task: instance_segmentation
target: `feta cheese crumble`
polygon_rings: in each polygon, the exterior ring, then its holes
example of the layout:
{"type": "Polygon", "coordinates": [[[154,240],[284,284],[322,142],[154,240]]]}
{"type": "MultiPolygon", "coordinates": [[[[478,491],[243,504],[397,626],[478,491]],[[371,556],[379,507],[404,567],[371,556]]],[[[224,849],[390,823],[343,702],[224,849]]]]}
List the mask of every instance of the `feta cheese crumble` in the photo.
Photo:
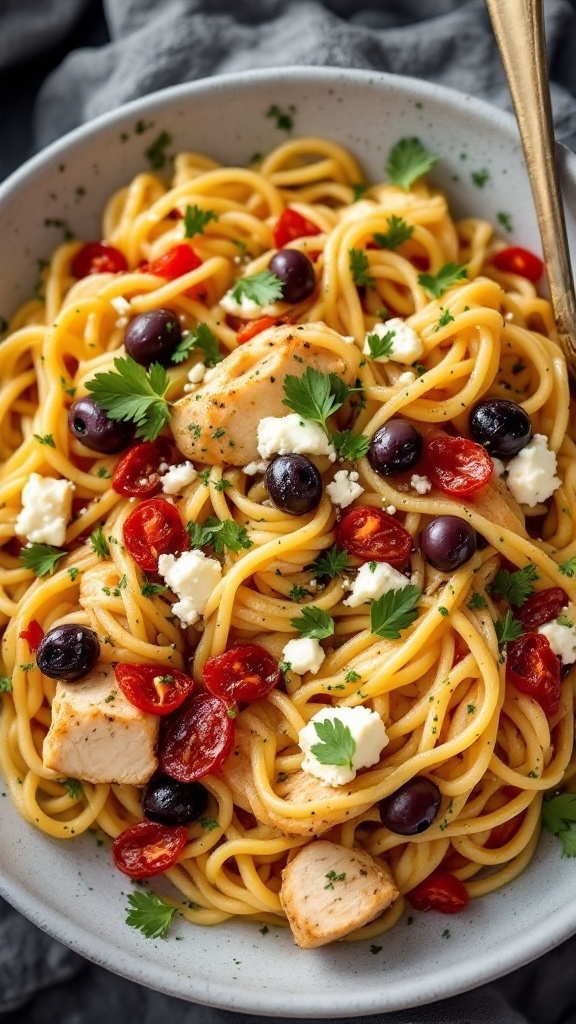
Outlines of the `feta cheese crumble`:
{"type": "Polygon", "coordinates": [[[569,607],[560,610],[558,618],[539,627],[537,631],[548,639],[552,650],[562,661],[566,665],[573,664],[576,660],[576,627],[569,617],[569,607]],[[566,621],[558,621],[564,617],[566,621]]]}
{"type": "Polygon", "coordinates": [[[405,371],[397,378],[396,384],[402,386],[407,386],[411,384],[416,380],[417,374],[412,371],[405,371]]]}
{"type": "Polygon", "coordinates": [[[261,460],[259,461],[253,461],[243,468],[243,473],[249,476],[254,476],[258,474],[263,474],[266,470],[269,464],[269,460],[261,460]]]}
{"type": "Polygon", "coordinates": [[[71,505],[74,486],[70,481],[42,476],[36,473],[31,473],[22,491],[22,508],[16,519],[15,532],[31,543],[42,543],[60,547],[66,542],[66,527],[71,517],[71,505]]]}
{"type": "Polygon", "coordinates": [[[364,492],[364,488],[358,483],[359,475],[356,471],[339,470],[335,475],[334,480],[326,486],[326,490],[333,504],[345,508],[364,492]]]}
{"type": "Polygon", "coordinates": [[[365,706],[360,705],[355,707],[326,707],[316,713],[298,735],[298,742],[305,755],[302,765],[302,770],[320,779],[328,785],[339,786],[346,784],[354,779],[358,770],[378,763],[381,752],[388,743],[385,727],[379,715],[365,706]],[[314,724],[329,722],[335,723],[337,719],[348,729],[355,745],[350,765],[323,764],[312,748],[321,743],[314,724]]]}
{"type": "Polygon", "coordinates": [[[262,459],[268,459],[275,454],[285,455],[290,454],[329,455],[330,461],[336,461],[336,450],[330,442],[321,426],[296,414],[296,412],[282,417],[265,417],[260,420],[257,430],[257,448],[262,459]]]}
{"type": "Polygon", "coordinates": [[[499,458],[495,457],[490,457],[494,468],[494,472],[497,477],[501,477],[506,470],[504,463],[499,458]]]}
{"type": "Polygon", "coordinates": [[[424,352],[424,345],[418,334],[400,318],[392,318],[384,322],[375,324],[373,328],[366,333],[363,354],[371,356],[370,347],[368,341],[369,336],[375,334],[382,340],[389,332],[393,333],[391,354],[376,357],[375,362],[387,362],[391,360],[408,365],[420,359],[424,352]]]}
{"type": "Polygon", "coordinates": [[[223,295],[219,302],[220,306],[228,314],[246,319],[253,319],[261,315],[263,307],[249,298],[244,294],[241,295],[241,301],[237,302],[232,295],[233,289],[231,289],[223,295]]]}
{"type": "Polygon", "coordinates": [[[542,434],[535,434],[526,446],[513,458],[508,462],[507,467],[508,474],[506,482],[513,496],[518,503],[533,507],[537,504],[548,499],[561,483],[556,474],[557,462],[555,453],[548,448],[547,437],[542,434]]]}
{"type": "Polygon", "coordinates": [[[318,639],[302,637],[290,640],[283,649],[283,660],[288,663],[293,671],[301,675],[307,672],[317,673],[326,657],[318,639]]]}
{"type": "Polygon", "coordinates": [[[376,600],[389,591],[403,589],[410,584],[410,580],[387,562],[369,562],[362,565],[358,571],[352,583],[348,585],[352,591],[343,604],[350,607],[357,607],[366,602],[376,600]]]}
{"type": "Polygon", "coordinates": [[[191,462],[187,461],[183,463],[184,464],[168,466],[164,472],[161,479],[163,493],[172,495],[181,493],[184,488],[196,480],[198,474],[191,462]]]}
{"type": "Polygon", "coordinates": [[[169,589],[177,596],[178,600],[172,607],[173,612],[179,619],[183,627],[194,624],[204,612],[207,603],[213,591],[222,579],[222,567],[218,561],[208,557],[202,551],[194,550],[184,552],[178,556],[161,554],[159,558],[158,569],[169,589]]]}
{"type": "Polygon", "coordinates": [[[203,380],[206,372],[206,365],[204,362],[200,362],[191,367],[188,373],[188,381],[192,384],[198,384],[203,380]]]}
{"type": "Polygon", "coordinates": [[[424,495],[430,491],[432,487],[432,484],[428,477],[424,475],[413,474],[410,483],[411,487],[420,495],[424,495]]]}

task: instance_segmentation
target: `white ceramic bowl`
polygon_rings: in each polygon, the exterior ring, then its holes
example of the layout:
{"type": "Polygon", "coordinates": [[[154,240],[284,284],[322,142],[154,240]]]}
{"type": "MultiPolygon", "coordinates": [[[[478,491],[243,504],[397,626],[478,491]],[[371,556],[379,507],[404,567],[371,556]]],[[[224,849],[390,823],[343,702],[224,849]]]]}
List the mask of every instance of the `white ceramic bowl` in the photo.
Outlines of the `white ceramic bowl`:
{"type": "MultiPolygon", "coordinates": [[[[287,929],[273,929],[263,937],[256,924],[237,921],[210,929],[196,928],[179,920],[167,940],[148,940],[124,922],[128,880],[113,869],[108,847],[98,848],[92,835],[66,843],[53,841],[23,822],[5,798],[0,829],[1,894],[38,925],[91,960],[136,981],[185,999],[236,1010],[292,1017],[335,1017],[404,1008],[446,997],[484,983],[536,958],[576,931],[576,864],[561,857],[557,840],[545,835],[530,868],[509,887],[470,905],[465,913],[448,919],[436,913],[418,914],[411,928],[403,921],[381,940],[382,952],[372,954],[369,943],[343,944],[310,951],[297,950],[287,929]],[[441,937],[448,923],[451,938],[441,937]]],[[[169,151],[201,150],[221,161],[246,163],[255,150],[264,152],[286,137],[265,114],[271,103],[295,106],[295,133],[324,135],[352,148],[371,179],[380,180],[386,155],[398,137],[416,135],[441,158],[429,179],[449,192],[453,211],[495,218],[499,212],[511,215],[514,241],[539,252],[537,228],[515,125],[511,118],[476,100],[420,81],[367,72],[296,68],[225,76],[170,89],[130,104],[68,135],[25,165],[0,188],[0,314],[7,315],[33,291],[38,259],[47,255],[61,239],[61,229],[45,222],[64,219],[80,238],[99,237],[100,212],[110,193],[147,165],[143,152],[162,130],[172,135],[169,151]],[[486,169],[490,177],[482,189],[473,184],[470,173],[486,169]],[[135,127],[142,119],[149,126],[142,135],[135,127]]],[[[576,248],[576,157],[562,153],[569,233],[576,248]]]]}

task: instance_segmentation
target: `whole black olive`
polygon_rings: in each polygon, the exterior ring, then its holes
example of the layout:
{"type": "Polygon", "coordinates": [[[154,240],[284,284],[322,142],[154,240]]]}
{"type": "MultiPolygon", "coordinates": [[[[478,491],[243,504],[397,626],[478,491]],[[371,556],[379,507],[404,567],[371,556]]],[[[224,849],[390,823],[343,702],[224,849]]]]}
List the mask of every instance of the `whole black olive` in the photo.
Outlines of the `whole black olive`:
{"type": "Polygon", "coordinates": [[[142,806],[145,817],[154,822],[168,826],[185,824],[198,819],[205,811],[208,804],[208,792],[199,782],[184,783],[162,773],[157,773],[149,782],[144,793],[142,806]]]}
{"type": "Polygon", "coordinates": [[[421,551],[427,561],[436,568],[445,572],[452,572],[471,558],[476,550],[476,534],[472,526],[466,521],[455,516],[443,515],[434,518],[423,530],[420,539],[421,551]]]}
{"type": "Polygon", "coordinates": [[[407,471],[413,467],[419,459],[422,452],[423,440],[421,432],[407,421],[400,419],[392,419],[379,428],[373,436],[367,455],[370,464],[375,471],[382,475],[388,476],[407,471]]]}
{"type": "Polygon", "coordinates": [[[134,317],[127,326],[124,337],[124,344],[128,355],[140,364],[147,367],[154,362],[169,364],[172,353],[182,339],[182,331],[180,323],[177,317],[172,311],[160,308],[142,313],[134,317]]]}
{"type": "Polygon", "coordinates": [[[52,628],[47,632],[39,644],[36,655],[37,664],[43,674],[51,678],[70,682],[77,681],[89,673],[96,663],[100,654],[100,646],[96,633],[91,629],[83,625],[66,624],[52,628]]]}
{"type": "Polygon", "coordinates": [[[76,400],[70,407],[68,415],[68,426],[70,433],[89,449],[102,454],[115,454],[128,446],[134,438],[134,424],[112,420],[97,404],[91,396],[86,395],[76,400]]]}
{"type": "Polygon", "coordinates": [[[471,413],[469,427],[473,440],[484,446],[490,455],[499,458],[509,458],[518,454],[526,445],[530,438],[532,426],[530,417],[520,405],[508,399],[486,399],[476,404],[471,413]]]}
{"type": "Polygon", "coordinates": [[[416,776],[408,781],[392,794],[380,801],[380,808],[382,824],[394,833],[402,835],[414,835],[422,832],[429,828],[437,814],[441,803],[441,794],[435,783],[423,776],[416,776]]]}
{"type": "Polygon", "coordinates": [[[277,252],[271,260],[269,269],[282,281],[282,300],[291,303],[298,303],[308,298],[314,290],[316,285],[316,277],[314,267],[309,258],[302,252],[296,249],[286,248],[277,252]]]}
{"type": "Polygon", "coordinates": [[[322,477],[316,466],[305,456],[297,454],[289,454],[276,457],[268,466],[265,472],[264,482],[272,502],[278,509],[293,515],[301,515],[314,510],[320,503],[322,496],[322,477]]]}

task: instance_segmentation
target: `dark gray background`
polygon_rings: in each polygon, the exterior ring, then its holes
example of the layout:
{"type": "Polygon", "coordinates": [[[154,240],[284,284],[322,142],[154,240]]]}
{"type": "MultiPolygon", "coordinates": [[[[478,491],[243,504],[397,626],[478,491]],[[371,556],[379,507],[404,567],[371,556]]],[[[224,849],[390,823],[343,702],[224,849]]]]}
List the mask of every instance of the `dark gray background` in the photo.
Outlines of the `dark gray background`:
{"type": "MultiPolygon", "coordinates": [[[[326,65],[375,69],[418,77],[464,90],[509,110],[510,101],[483,0],[220,0],[0,0],[0,179],[39,148],[84,121],[126,101],[168,85],[223,72],[283,64],[326,65]]],[[[155,993],[96,968],[45,935],[0,900],[0,1024],[133,1024],[243,1024],[248,1017],[193,1005],[155,993]]],[[[576,937],[533,964],[496,983],[460,997],[417,1010],[356,1020],[405,1024],[576,1024],[576,937]]],[[[544,0],[557,138],[576,151],[576,0],[544,0]]]]}

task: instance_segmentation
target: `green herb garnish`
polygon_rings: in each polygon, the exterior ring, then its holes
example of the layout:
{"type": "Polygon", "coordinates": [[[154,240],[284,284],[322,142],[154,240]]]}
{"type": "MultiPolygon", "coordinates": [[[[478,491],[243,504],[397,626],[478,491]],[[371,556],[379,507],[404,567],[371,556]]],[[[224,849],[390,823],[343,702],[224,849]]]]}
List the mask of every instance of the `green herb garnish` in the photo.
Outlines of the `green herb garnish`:
{"type": "Polygon", "coordinates": [[[311,751],[321,764],[352,767],[352,761],[356,748],[356,743],[348,727],[339,719],[335,718],[313,723],[315,731],[321,742],[311,746],[311,751]]]}
{"type": "Polygon", "coordinates": [[[153,362],[148,371],[130,357],[119,357],[114,360],[115,371],[98,373],[86,383],[87,390],[92,393],[98,406],[106,412],[111,419],[135,423],[137,427],[136,436],[149,441],[155,440],[163,427],[169,420],[171,415],[168,402],[165,395],[171,382],[163,366],[153,362]]]}
{"type": "Polygon", "coordinates": [[[129,894],[126,920],[127,924],[138,929],[148,938],[165,938],[170,927],[174,915],[178,912],[178,908],[169,906],[156,894],[152,892],[137,891],[129,894]]]}
{"type": "Polygon", "coordinates": [[[302,637],[314,639],[322,639],[333,635],[335,628],[334,620],[326,611],[315,606],[308,606],[303,608],[301,616],[290,620],[293,627],[300,632],[302,637]]]}
{"type": "Polygon", "coordinates": [[[370,608],[371,632],[387,639],[400,639],[401,631],[407,628],[418,616],[418,605],[421,595],[420,589],[412,584],[403,588],[389,591],[371,603],[370,608]]]}
{"type": "Polygon", "coordinates": [[[348,252],[349,260],[349,268],[355,285],[371,287],[374,285],[374,279],[370,273],[370,265],[368,257],[364,249],[352,249],[348,252]]]}
{"type": "Polygon", "coordinates": [[[241,303],[243,296],[261,306],[266,306],[282,298],[283,290],[283,284],[279,277],[267,269],[253,275],[242,277],[237,280],[231,290],[232,297],[237,303],[241,303]]]}
{"type": "Polygon", "coordinates": [[[21,552],[21,559],[25,568],[34,572],[36,576],[41,578],[52,574],[59,560],[66,556],[69,552],[41,543],[35,543],[23,548],[21,552]]]}
{"type": "Polygon", "coordinates": [[[408,191],[416,179],[429,172],[439,158],[427,151],[419,138],[401,138],[390,151],[385,169],[392,183],[408,191]]]}
{"type": "Polygon", "coordinates": [[[434,275],[424,273],[418,275],[418,281],[430,298],[439,298],[446,291],[458,282],[467,277],[467,269],[465,265],[459,265],[453,262],[449,262],[440,268],[440,270],[434,275]]]}
{"type": "Polygon", "coordinates": [[[522,606],[525,602],[534,592],[534,582],[539,578],[535,565],[529,564],[517,571],[512,573],[504,569],[499,570],[490,588],[493,593],[505,599],[512,605],[518,607],[522,606]]]}
{"type": "Polygon", "coordinates": [[[212,209],[203,210],[195,204],[193,205],[187,204],[185,209],[184,218],[184,237],[190,239],[198,234],[202,234],[207,224],[211,222],[219,219],[218,214],[212,209]]]}

